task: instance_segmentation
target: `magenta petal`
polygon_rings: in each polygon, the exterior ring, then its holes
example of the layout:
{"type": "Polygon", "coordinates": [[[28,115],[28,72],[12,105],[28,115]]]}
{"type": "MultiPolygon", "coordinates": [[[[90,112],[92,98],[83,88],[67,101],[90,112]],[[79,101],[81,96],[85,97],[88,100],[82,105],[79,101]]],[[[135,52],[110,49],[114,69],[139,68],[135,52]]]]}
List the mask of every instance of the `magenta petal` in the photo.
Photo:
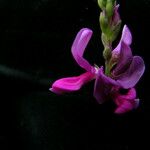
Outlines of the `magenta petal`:
{"type": "Polygon", "coordinates": [[[110,94],[113,87],[116,87],[120,85],[117,83],[118,82],[114,80],[109,77],[106,76],[103,71],[103,68],[100,68],[98,72],[97,77],[95,82],[94,91],[94,96],[98,102],[99,103],[101,104],[102,103],[108,99],[110,95],[108,94],[110,94]]]}
{"type": "Polygon", "coordinates": [[[128,25],[124,25],[123,31],[122,34],[121,41],[124,41],[128,46],[131,45],[132,41],[132,36],[130,31],[128,27],[126,26],[128,25]]]}
{"type": "Polygon", "coordinates": [[[132,61],[129,67],[126,71],[126,72],[117,77],[118,84],[119,82],[121,86],[126,89],[134,87],[137,83],[143,74],[145,69],[145,65],[143,60],[142,58],[138,56],[134,56],[132,61]]]}
{"type": "Polygon", "coordinates": [[[123,95],[125,94],[120,94],[119,91],[116,93],[114,97],[115,97],[115,102],[118,106],[122,104],[124,101],[125,100],[130,100],[128,101],[135,99],[136,97],[136,90],[134,88],[130,88],[132,89],[128,89],[130,90],[126,93],[128,94],[123,95]]]}
{"type": "Polygon", "coordinates": [[[79,90],[83,85],[95,78],[95,75],[89,72],[87,72],[80,75],[81,76],[71,77],[63,78],[55,81],[52,86],[52,88],[50,88],[51,91],[57,94],[62,94],[66,92],[71,92],[79,90]]]}
{"type": "Polygon", "coordinates": [[[121,45],[122,41],[127,45],[130,46],[132,42],[132,36],[130,31],[128,27],[126,26],[128,25],[124,25],[123,32],[122,30],[122,35],[119,43],[115,49],[113,50],[112,55],[115,55],[112,57],[116,57],[115,56],[120,54],[121,49],[121,45]]]}
{"type": "Polygon", "coordinates": [[[129,66],[132,61],[132,57],[133,58],[131,50],[129,46],[127,45],[122,41],[121,44],[121,49],[119,59],[117,65],[113,71],[113,75],[116,76],[126,71],[126,70],[129,66]]]}
{"type": "Polygon", "coordinates": [[[79,65],[80,66],[85,69],[85,70],[90,72],[94,72],[95,68],[94,70],[94,67],[91,66],[88,61],[83,58],[83,55],[86,47],[91,37],[93,32],[91,32],[93,31],[87,28],[84,28],[80,30],[77,35],[73,43],[72,48],[72,54],[74,58],[79,65]]]}
{"type": "Polygon", "coordinates": [[[118,107],[115,111],[116,114],[121,114],[131,111],[133,108],[132,102],[131,104],[129,101],[124,101],[122,105],[118,107]]]}
{"type": "Polygon", "coordinates": [[[132,89],[129,89],[128,93],[124,95],[122,95],[118,93],[116,95],[114,98],[114,101],[118,107],[116,108],[115,113],[120,114],[125,113],[132,110],[133,109],[137,108],[139,103],[139,101],[140,100],[136,99],[136,90],[134,88],[130,88],[132,89]]]}

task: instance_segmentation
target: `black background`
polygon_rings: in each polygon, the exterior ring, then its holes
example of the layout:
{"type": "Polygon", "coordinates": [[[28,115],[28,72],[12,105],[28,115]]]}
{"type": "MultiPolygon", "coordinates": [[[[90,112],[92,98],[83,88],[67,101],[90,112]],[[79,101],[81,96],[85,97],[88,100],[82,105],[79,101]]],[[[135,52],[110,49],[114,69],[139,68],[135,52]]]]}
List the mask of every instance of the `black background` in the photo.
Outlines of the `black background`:
{"type": "Polygon", "coordinates": [[[100,36],[101,32],[99,26],[99,14],[100,10],[97,4],[97,0],[29,0],[0,0],[0,93],[0,149],[4,150],[13,148],[23,150],[67,150],[76,150],[80,149],[85,150],[132,150],[137,148],[149,150],[150,123],[149,80],[149,45],[150,25],[149,20],[150,0],[123,0],[117,1],[121,4],[120,12],[123,23],[127,24],[131,30],[133,35],[133,40],[132,47],[134,55],[140,55],[144,58],[146,66],[146,70],[144,75],[137,86],[138,95],[141,100],[140,107],[136,110],[120,116],[113,114],[115,106],[112,102],[108,102],[102,105],[98,105],[92,95],[94,82],[92,82],[84,87],[78,92],[59,96],[52,93],[48,90],[52,82],[57,79],[63,77],[78,75],[84,71],[74,62],[70,50],[73,41],[77,32],[83,27],[88,27],[92,29],[94,33],[92,38],[87,48],[85,56],[91,64],[103,65],[104,63],[102,56],[102,46],[100,36]]]}

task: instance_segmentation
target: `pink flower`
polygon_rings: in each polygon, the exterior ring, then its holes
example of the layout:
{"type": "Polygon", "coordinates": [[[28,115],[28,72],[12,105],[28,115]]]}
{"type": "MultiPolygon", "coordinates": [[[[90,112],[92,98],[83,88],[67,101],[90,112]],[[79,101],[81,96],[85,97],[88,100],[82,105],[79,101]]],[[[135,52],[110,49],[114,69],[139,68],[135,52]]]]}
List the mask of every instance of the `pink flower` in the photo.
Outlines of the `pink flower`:
{"type": "Polygon", "coordinates": [[[111,76],[107,76],[104,74],[103,67],[98,68],[91,65],[88,61],[84,59],[83,55],[86,47],[92,35],[92,31],[90,29],[84,28],[79,31],[73,43],[71,51],[74,58],[80,67],[82,67],[86,72],[78,76],[74,77],[63,78],[58,80],[53,83],[52,88],[50,88],[51,91],[58,94],[62,94],[67,92],[71,92],[79,90],[83,85],[96,78],[94,88],[94,97],[96,98],[97,102],[101,104],[102,103],[107,100],[112,99],[113,99],[117,107],[115,111],[115,113],[124,113],[129,111],[138,106],[139,101],[136,97],[136,92],[134,88],[134,87],[137,83],[143,74],[145,69],[145,67],[144,62],[142,58],[138,56],[132,56],[132,51],[131,53],[130,45],[132,41],[132,37],[130,32],[127,26],[125,25],[123,30],[121,39],[118,45],[112,52],[112,59],[116,64],[116,65],[111,71],[111,76]],[[124,94],[123,94],[119,91],[122,89],[126,89],[128,91],[124,94]]]}

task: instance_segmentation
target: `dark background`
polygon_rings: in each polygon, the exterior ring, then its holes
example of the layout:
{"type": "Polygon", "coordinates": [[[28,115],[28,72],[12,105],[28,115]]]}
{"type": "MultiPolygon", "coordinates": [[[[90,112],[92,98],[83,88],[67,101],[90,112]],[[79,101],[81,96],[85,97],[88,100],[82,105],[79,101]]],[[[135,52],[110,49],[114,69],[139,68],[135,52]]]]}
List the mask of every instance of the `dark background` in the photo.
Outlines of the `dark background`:
{"type": "Polygon", "coordinates": [[[48,91],[51,83],[58,78],[81,74],[84,71],[76,64],[71,55],[70,48],[77,32],[83,27],[88,27],[92,29],[94,33],[92,38],[88,46],[85,56],[92,64],[103,65],[104,63],[102,56],[102,46],[100,36],[101,32],[99,26],[99,14],[100,10],[97,5],[97,0],[29,0],[0,0],[0,150],[14,149],[27,150],[76,150],[80,149],[85,150],[132,150],[138,148],[144,150],[150,149],[149,143],[150,141],[150,123],[149,69],[149,46],[150,24],[149,20],[150,6],[150,0],[123,0],[117,1],[121,4],[120,9],[122,21],[128,25],[132,32],[133,38],[132,48],[135,55],[140,55],[144,58],[146,66],[146,71],[143,77],[140,81],[137,86],[138,95],[141,100],[140,107],[136,110],[121,116],[113,114],[115,106],[112,102],[108,102],[102,105],[98,105],[92,95],[93,89],[93,82],[82,88],[79,92],[68,94],[61,96],[56,95],[48,91]]]}

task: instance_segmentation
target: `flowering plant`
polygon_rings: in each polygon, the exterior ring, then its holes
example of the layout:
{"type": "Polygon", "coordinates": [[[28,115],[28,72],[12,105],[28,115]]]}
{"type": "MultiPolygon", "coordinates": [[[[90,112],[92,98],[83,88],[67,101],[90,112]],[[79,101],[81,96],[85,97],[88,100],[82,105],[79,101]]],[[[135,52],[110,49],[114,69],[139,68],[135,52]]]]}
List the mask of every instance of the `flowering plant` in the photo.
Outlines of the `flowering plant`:
{"type": "Polygon", "coordinates": [[[83,57],[85,49],[93,33],[91,29],[85,28],[81,29],[78,33],[73,43],[71,50],[73,56],[78,65],[84,69],[86,72],[78,76],[72,77],[63,78],[55,81],[50,89],[53,93],[62,94],[67,92],[71,92],[79,90],[83,85],[90,81],[95,79],[94,92],[94,96],[99,104],[100,104],[110,99],[112,99],[116,105],[115,113],[119,114],[127,112],[138,107],[139,103],[139,99],[136,97],[136,93],[135,86],[143,74],[145,69],[144,60],[139,56],[133,56],[130,46],[132,42],[132,36],[130,31],[126,24],[124,25],[121,38],[119,43],[116,48],[112,49],[112,44],[116,39],[120,30],[121,26],[121,21],[120,16],[118,12],[119,5],[117,5],[115,0],[98,0],[98,4],[102,11],[100,14],[100,25],[102,32],[101,37],[104,48],[103,54],[105,61],[105,67],[101,66],[93,66],[83,57]]]}

